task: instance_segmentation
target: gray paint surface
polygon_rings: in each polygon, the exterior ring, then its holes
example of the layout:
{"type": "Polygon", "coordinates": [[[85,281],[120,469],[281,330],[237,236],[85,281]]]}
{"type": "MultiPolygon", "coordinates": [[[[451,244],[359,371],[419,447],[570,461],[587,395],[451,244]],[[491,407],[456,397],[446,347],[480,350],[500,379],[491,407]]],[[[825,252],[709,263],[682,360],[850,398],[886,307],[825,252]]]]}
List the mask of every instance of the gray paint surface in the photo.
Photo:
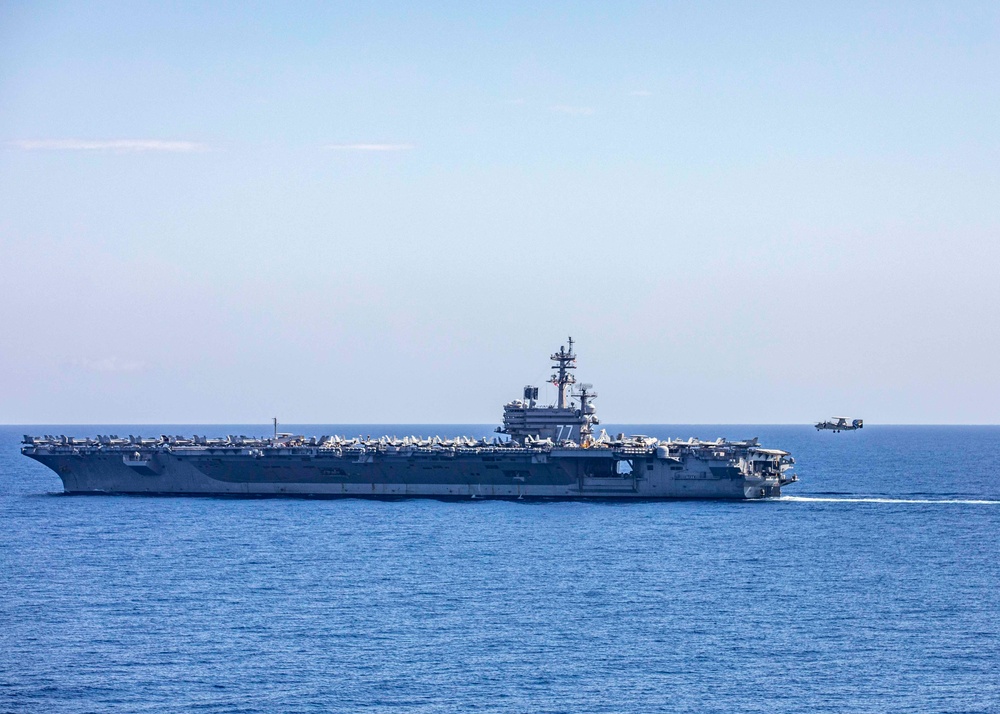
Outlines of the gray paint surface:
{"type": "Polygon", "coordinates": [[[570,344],[552,355],[556,371],[551,381],[560,390],[556,406],[537,406],[532,388],[525,388],[525,399],[505,404],[503,426],[496,429],[510,438],[342,438],[338,436],[308,437],[282,433],[266,439],[231,436],[224,439],[161,436],[157,439],[110,436],[79,439],[63,436],[25,437],[22,452],[55,470],[69,493],[110,493],[402,497],[534,498],[757,498],[780,495],[780,488],[796,479],[788,472],[794,462],[787,452],[759,447],[756,441],[664,441],[639,435],[593,436],[593,426],[598,423],[589,384],[572,391],[576,357],[570,344]]]}

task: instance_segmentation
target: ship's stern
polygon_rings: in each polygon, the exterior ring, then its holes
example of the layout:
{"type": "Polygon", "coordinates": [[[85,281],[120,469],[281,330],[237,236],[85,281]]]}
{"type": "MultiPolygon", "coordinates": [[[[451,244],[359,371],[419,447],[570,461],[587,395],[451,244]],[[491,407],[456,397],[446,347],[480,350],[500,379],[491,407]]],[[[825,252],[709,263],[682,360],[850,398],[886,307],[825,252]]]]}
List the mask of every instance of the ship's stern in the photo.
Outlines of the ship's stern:
{"type": "Polygon", "coordinates": [[[792,470],[795,462],[789,453],[781,450],[754,447],[749,449],[746,457],[740,465],[744,478],[744,494],[746,499],[775,498],[780,497],[782,487],[798,482],[798,477],[792,470]]]}

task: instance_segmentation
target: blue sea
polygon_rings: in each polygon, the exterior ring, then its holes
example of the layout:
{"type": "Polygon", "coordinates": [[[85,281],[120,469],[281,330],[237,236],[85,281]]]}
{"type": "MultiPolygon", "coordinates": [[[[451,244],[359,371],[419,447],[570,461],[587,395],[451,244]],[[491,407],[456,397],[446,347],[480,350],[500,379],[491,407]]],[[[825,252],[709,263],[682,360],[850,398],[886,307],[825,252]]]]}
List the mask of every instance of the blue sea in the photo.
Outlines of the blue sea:
{"type": "MultiPolygon", "coordinates": [[[[870,426],[855,433],[819,433],[807,426],[609,426],[607,430],[687,438],[760,437],[763,444],[793,451],[801,480],[778,499],[755,502],[467,502],[64,496],[57,475],[18,453],[21,433],[267,435],[268,426],[172,426],[0,427],[0,712],[1000,712],[1000,427],[870,426]]],[[[489,434],[487,426],[291,426],[304,434],[489,434]]]]}

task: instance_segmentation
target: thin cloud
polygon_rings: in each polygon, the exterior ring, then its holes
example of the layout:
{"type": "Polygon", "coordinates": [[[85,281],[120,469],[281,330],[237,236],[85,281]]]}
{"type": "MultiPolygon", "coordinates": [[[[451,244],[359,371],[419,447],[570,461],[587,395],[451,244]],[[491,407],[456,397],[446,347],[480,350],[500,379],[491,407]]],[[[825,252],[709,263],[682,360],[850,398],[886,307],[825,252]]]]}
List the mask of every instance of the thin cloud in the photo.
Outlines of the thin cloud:
{"type": "Polygon", "coordinates": [[[361,151],[382,152],[405,151],[415,148],[413,144],[365,143],[350,143],[346,144],[330,144],[323,147],[328,150],[349,151],[361,151]]]}
{"type": "Polygon", "coordinates": [[[652,96],[652,92],[648,90],[635,90],[630,92],[630,96],[641,97],[647,97],[652,96]]]}
{"type": "Polygon", "coordinates": [[[79,139],[48,139],[46,140],[25,140],[10,142],[13,146],[24,150],[110,151],[119,153],[130,152],[163,152],[186,153],[204,151],[208,149],[207,145],[198,142],[186,141],[173,141],[150,139],[83,140],[79,139]]]}
{"type": "Polygon", "coordinates": [[[588,116],[594,114],[594,109],[590,107],[586,107],[565,105],[555,105],[550,107],[550,111],[575,116],[588,116]]]}

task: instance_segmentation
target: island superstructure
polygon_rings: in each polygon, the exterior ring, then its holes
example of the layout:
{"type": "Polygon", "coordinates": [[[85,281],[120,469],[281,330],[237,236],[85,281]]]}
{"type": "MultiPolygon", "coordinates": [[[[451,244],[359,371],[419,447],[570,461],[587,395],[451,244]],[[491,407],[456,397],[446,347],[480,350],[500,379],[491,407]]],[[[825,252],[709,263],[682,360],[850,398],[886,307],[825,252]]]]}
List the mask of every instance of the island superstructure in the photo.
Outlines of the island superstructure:
{"type": "Polygon", "coordinates": [[[502,425],[494,437],[356,437],[279,434],[265,438],[230,435],[223,438],[161,436],[154,438],[110,435],[82,438],[63,436],[24,436],[21,452],[57,472],[67,493],[93,493],[258,496],[609,499],[754,499],[779,496],[782,487],[798,479],[791,471],[794,461],[787,451],[760,447],[756,438],[740,441],[664,440],[642,435],[593,433],[598,421],[591,384],[576,384],[573,339],[551,355],[557,397],[554,405],[539,405],[537,386],[525,386],[522,397],[504,405],[502,425]]]}

